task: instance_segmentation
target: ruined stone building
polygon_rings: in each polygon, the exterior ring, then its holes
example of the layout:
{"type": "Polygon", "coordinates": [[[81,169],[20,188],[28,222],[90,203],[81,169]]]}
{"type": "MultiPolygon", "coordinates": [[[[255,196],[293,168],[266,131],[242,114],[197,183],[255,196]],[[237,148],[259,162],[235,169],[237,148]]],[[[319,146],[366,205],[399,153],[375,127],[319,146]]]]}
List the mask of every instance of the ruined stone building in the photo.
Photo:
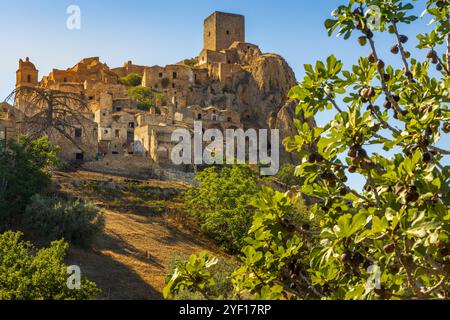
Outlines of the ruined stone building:
{"type": "MultiPolygon", "coordinates": [[[[145,163],[155,165],[166,165],[170,163],[170,155],[175,143],[171,141],[171,133],[178,128],[193,129],[194,120],[202,120],[205,128],[217,128],[223,130],[230,128],[280,129],[283,137],[293,134],[294,103],[287,99],[288,92],[296,83],[294,73],[283,58],[274,54],[263,54],[257,45],[245,42],[245,18],[240,15],[219,12],[215,12],[204,21],[204,46],[198,57],[167,66],[140,66],[128,61],[120,68],[111,68],[97,57],[84,59],[71,68],[64,70],[54,69],[39,81],[39,72],[29,58],[19,61],[16,86],[37,87],[79,94],[86,102],[89,108],[81,123],[70,133],[84,148],[77,148],[62,136],[52,137],[62,148],[61,158],[66,161],[86,161],[103,165],[134,167],[129,164],[145,163]],[[131,74],[142,76],[141,86],[159,98],[154,100],[155,106],[149,110],[141,110],[129,90],[130,88],[119,80],[131,74]]],[[[3,107],[7,112],[0,113],[0,138],[9,137],[15,132],[27,131],[24,127],[14,125],[16,121],[13,110],[26,114],[34,111],[28,106],[20,103],[20,99],[16,99],[15,107],[3,107]]],[[[282,152],[282,161],[292,161],[291,155],[282,152]]]]}

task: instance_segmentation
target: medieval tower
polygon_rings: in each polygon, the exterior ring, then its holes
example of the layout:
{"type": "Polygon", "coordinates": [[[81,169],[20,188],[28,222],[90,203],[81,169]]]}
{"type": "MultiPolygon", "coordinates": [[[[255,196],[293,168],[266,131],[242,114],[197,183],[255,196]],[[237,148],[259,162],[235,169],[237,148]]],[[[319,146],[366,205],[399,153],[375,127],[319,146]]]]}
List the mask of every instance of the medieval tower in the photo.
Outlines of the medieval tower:
{"type": "Polygon", "coordinates": [[[241,15],[219,12],[215,12],[204,21],[204,49],[214,51],[219,51],[227,49],[235,42],[245,42],[245,17],[241,15]]]}
{"type": "Polygon", "coordinates": [[[19,68],[16,73],[16,88],[20,87],[25,86],[29,87],[38,85],[38,71],[33,63],[31,63],[28,56],[24,62],[21,58],[19,61],[19,68]]]}

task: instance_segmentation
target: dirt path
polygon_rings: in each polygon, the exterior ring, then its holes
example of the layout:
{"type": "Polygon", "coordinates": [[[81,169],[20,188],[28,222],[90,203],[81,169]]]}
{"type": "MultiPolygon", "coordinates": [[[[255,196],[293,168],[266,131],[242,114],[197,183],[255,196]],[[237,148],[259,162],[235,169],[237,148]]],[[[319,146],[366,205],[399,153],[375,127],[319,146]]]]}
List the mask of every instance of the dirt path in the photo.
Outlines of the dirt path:
{"type": "MultiPolygon", "coordinates": [[[[105,222],[105,232],[96,242],[93,250],[87,251],[75,248],[71,248],[69,252],[69,263],[80,265],[83,275],[96,282],[103,292],[100,299],[162,299],[162,292],[164,285],[164,279],[168,271],[168,264],[171,257],[177,254],[188,255],[206,250],[217,254],[219,250],[210,242],[194,231],[186,231],[167,214],[153,215],[150,210],[148,215],[143,207],[136,211],[132,209],[122,207],[117,210],[108,208],[104,210],[105,222]]],[[[93,176],[87,173],[67,175],[61,180],[66,183],[74,181],[81,178],[93,181],[100,181],[105,177],[93,176]]],[[[66,187],[64,191],[80,197],[80,187],[73,191],[66,187]]],[[[101,206],[102,202],[107,208],[107,204],[101,199],[85,196],[101,206]]],[[[170,206],[174,204],[169,200],[162,204],[165,210],[170,210],[170,206]]],[[[163,182],[154,182],[160,187],[165,187],[163,182]]],[[[107,179],[111,181],[110,175],[107,179]]]]}

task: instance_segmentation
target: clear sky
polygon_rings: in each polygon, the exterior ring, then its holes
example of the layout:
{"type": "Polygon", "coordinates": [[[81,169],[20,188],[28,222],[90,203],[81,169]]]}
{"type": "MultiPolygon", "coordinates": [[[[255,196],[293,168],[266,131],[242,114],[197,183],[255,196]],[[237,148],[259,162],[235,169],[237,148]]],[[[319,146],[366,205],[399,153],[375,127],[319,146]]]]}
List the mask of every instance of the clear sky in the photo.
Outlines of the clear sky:
{"type": "MultiPolygon", "coordinates": [[[[202,48],[203,36],[203,20],[214,11],[222,11],[246,15],[246,41],[259,45],[263,51],[281,54],[293,68],[299,80],[303,77],[303,64],[312,63],[333,54],[343,61],[347,67],[354,63],[359,55],[367,55],[369,49],[360,47],[354,42],[327,36],[323,23],[337,5],[348,2],[344,0],[176,0],[164,1],[142,0],[112,1],[95,0],[17,0],[15,1],[2,1],[0,16],[1,55],[0,64],[0,101],[14,89],[15,75],[19,58],[29,57],[39,70],[40,77],[49,73],[52,68],[65,69],[72,66],[84,57],[98,56],[111,67],[121,66],[124,62],[130,60],[139,65],[164,65],[174,63],[186,58],[196,56],[202,48]],[[81,30],[70,30],[66,29],[67,7],[73,4],[81,7],[81,30]]],[[[419,58],[423,58],[427,52],[417,52],[412,48],[416,43],[414,33],[426,31],[427,19],[401,30],[413,39],[409,44],[411,51],[419,58]]],[[[393,39],[375,38],[382,45],[381,55],[386,62],[400,65],[397,57],[389,53],[389,49],[393,44],[393,39]]],[[[424,10],[425,0],[420,0],[416,3],[418,15],[424,10]]],[[[329,120],[330,116],[324,116],[317,119],[320,124],[329,120]]],[[[444,145],[450,145],[448,136],[443,142],[444,145]]]]}

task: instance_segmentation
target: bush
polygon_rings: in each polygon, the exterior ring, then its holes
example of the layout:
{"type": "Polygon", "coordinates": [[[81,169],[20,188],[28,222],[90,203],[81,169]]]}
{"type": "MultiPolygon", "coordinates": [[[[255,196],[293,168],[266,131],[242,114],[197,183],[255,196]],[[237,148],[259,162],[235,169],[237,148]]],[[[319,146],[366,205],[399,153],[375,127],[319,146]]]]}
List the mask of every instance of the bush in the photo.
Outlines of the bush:
{"type": "Polygon", "coordinates": [[[100,291],[97,287],[95,283],[85,279],[81,279],[81,288],[76,290],[70,290],[67,285],[68,276],[67,267],[63,262],[69,245],[63,241],[59,241],[53,242],[49,248],[44,248],[39,250],[27,242],[20,241],[21,233],[6,232],[0,235],[0,300],[81,300],[92,299],[99,295],[100,291]]]}
{"type": "Polygon", "coordinates": [[[149,88],[143,87],[133,87],[128,90],[128,93],[133,100],[137,103],[137,109],[144,111],[148,111],[154,107],[158,112],[159,110],[156,105],[157,100],[163,100],[160,93],[156,92],[149,88]]]}
{"type": "Polygon", "coordinates": [[[183,61],[184,65],[188,66],[192,68],[196,67],[196,66],[198,63],[199,62],[199,58],[197,56],[196,58],[186,59],[183,61]]]}
{"type": "Polygon", "coordinates": [[[199,222],[203,231],[230,252],[239,252],[244,243],[244,239],[250,227],[253,213],[253,208],[249,202],[260,191],[255,173],[250,167],[242,165],[228,166],[222,168],[219,173],[212,167],[200,172],[195,178],[200,181],[199,186],[191,188],[185,195],[186,205],[187,212],[199,222]]]}
{"type": "Polygon", "coordinates": [[[126,76],[119,79],[119,83],[125,85],[134,87],[139,86],[142,84],[142,79],[143,77],[138,74],[134,73],[131,73],[126,76]]]}
{"type": "Polygon", "coordinates": [[[49,240],[54,240],[63,238],[71,243],[84,247],[89,247],[92,243],[95,237],[103,230],[104,224],[104,219],[98,208],[92,204],[83,202],[79,200],[70,202],[55,198],[47,198],[39,195],[35,195],[26,209],[23,220],[24,227],[49,240]]]}

